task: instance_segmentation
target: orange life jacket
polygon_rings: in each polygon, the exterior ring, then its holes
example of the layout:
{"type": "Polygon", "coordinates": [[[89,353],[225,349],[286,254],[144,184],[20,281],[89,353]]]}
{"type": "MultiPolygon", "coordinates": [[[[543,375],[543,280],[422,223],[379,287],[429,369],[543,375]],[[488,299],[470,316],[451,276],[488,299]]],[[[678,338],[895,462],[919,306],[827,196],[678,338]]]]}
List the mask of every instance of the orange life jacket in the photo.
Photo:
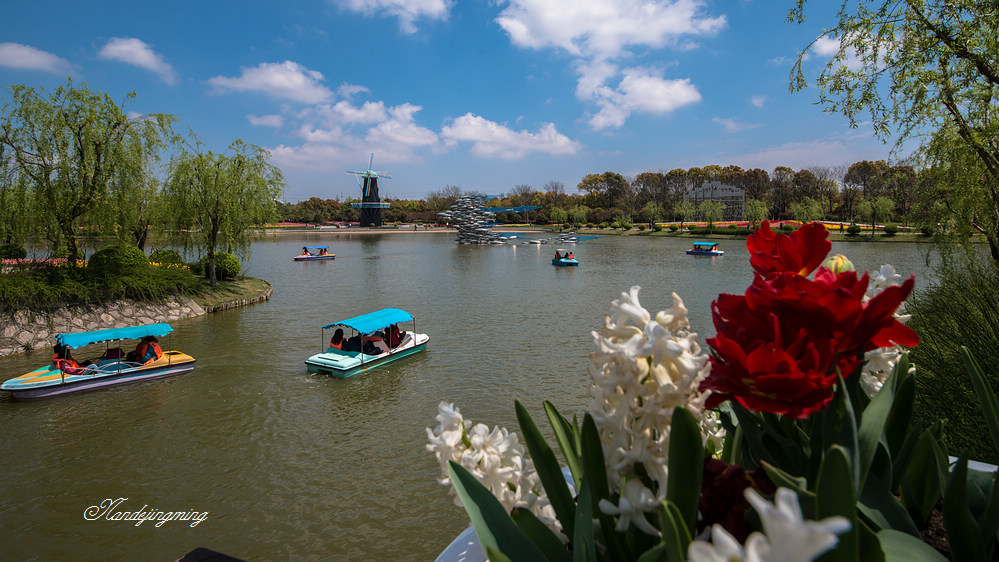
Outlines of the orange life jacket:
{"type": "Polygon", "coordinates": [[[338,345],[337,343],[336,343],[331,339],[330,343],[330,347],[340,350],[344,349],[343,348],[343,345],[346,340],[342,338],[338,345]]]}
{"type": "Polygon", "coordinates": [[[162,356],[162,351],[158,343],[154,341],[147,342],[143,341],[138,344],[136,348],[136,357],[139,362],[146,363],[154,361],[162,356]]]}

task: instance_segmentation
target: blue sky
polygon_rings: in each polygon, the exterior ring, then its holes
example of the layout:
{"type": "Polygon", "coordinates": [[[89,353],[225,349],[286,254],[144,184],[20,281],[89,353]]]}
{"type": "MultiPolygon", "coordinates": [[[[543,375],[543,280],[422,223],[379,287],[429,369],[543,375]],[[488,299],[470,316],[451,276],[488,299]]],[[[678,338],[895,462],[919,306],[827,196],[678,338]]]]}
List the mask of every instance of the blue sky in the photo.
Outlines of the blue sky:
{"type": "MultiPolygon", "coordinates": [[[[374,152],[374,169],[393,176],[379,184],[382,197],[418,199],[447,185],[488,194],[507,194],[518,183],[540,188],[549,181],[560,181],[571,194],[584,175],[612,171],[627,175],[715,164],[765,169],[847,165],[859,160],[888,159],[890,147],[873,138],[870,126],[850,129],[845,118],[821,111],[815,87],[791,95],[787,78],[796,54],[832,23],[832,10],[813,0],[803,26],[784,22],[792,1],[606,0],[307,0],[222,2],[178,0],[168,2],[35,0],[5,3],[0,20],[0,101],[9,102],[8,87],[14,83],[53,90],[69,76],[120,101],[132,90],[138,98],[126,108],[133,113],[170,113],[179,117],[178,131],[194,130],[211,150],[222,151],[236,138],[268,149],[286,179],[285,199],[357,197],[361,192],[347,170],[364,170],[374,152]]],[[[824,40],[810,52],[806,65],[812,80],[831,55],[824,40]]]]}

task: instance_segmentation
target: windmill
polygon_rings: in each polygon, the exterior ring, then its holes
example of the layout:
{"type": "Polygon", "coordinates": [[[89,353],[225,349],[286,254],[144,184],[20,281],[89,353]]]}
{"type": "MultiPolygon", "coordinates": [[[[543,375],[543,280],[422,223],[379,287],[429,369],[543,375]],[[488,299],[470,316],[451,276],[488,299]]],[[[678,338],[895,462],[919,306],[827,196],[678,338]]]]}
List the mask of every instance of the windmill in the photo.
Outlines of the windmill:
{"type": "Polygon", "coordinates": [[[378,178],[392,178],[384,172],[376,172],[371,169],[373,162],[373,154],[372,152],[367,171],[363,172],[357,171],[347,171],[347,173],[356,176],[359,185],[362,189],[362,202],[351,205],[360,209],[360,226],[382,226],[382,210],[389,207],[389,203],[381,203],[377,185],[378,178]]]}

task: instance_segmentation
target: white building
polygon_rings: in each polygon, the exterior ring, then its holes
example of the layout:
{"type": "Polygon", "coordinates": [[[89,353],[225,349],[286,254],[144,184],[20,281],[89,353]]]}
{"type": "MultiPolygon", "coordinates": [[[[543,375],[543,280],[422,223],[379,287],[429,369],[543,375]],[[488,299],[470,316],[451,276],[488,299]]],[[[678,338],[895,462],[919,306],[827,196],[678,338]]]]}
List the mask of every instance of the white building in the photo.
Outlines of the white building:
{"type": "Polygon", "coordinates": [[[702,201],[711,200],[717,200],[724,204],[722,221],[733,221],[744,220],[745,200],[745,194],[743,189],[728,185],[725,185],[718,181],[711,181],[691,190],[685,195],[685,199],[693,204],[696,210],[702,201]]]}

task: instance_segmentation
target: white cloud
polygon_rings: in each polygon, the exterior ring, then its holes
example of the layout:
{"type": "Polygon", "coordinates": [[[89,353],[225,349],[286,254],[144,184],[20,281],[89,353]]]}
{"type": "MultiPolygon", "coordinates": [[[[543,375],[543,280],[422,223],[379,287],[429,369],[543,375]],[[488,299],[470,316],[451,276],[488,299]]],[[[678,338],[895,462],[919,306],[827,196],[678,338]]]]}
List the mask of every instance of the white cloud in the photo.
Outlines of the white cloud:
{"type": "Polygon", "coordinates": [[[252,115],[247,115],[248,122],[255,126],[262,126],[278,128],[282,126],[284,122],[284,117],[277,114],[259,116],[250,114],[252,115]]]}
{"type": "Polygon", "coordinates": [[[758,108],[763,108],[768,98],[762,95],[758,95],[750,97],[750,103],[754,106],[758,108]]]}
{"type": "Polygon", "coordinates": [[[666,79],[643,68],[624,69],[624,76],[616,88],[601,86],[593,92],[593,98],[601,110],[588,121],[594,130],[601,130],[609,127],[616,128],[621,127],[632,112],[639,111],[659,115],[665,114],[683,106],[699,102],[702,98],[696,87],[692,85],[689,79],[666,79]]]}
{"type": "Polygon", "coordinates": [[[714,117],[711,121],[722,125],[727,133],[734,133],[749,129],[755,128],[759,126],[759,124],[751,124],[743,123],[733,118],[728,118],[714,117]]]}
{"type": "Polygon", "coordinates": [[[174,84],[177,80],[177,76],[172,66],[168,63],[146,43],[136,38],[113,38],[107,42],[98,54],[100,58],[108,60],[116,60],[148,70],[158,74],[165,84],[174,84]]]}
{"type": "Polygon", "coordinates": [[[820,56],[830,57],[835,55],[839,51],[840,45],[839,39],[822,36],[816,40],[812,47],[815,53],[820,56]]]}
{"type": "Polygon", "coordinates": [[[72,65],[67,61],[55,55],[30,46],[12,42],[0,43],[0,66],[17,69],[36,70],[57,74],[66,74],[72,72],[72,65]]]}
{"type": "Polygon", "coordinates": [[[401,31],[408,34],[415,33],[417,29],[415,23],[416,19],[425,18],[433,20],[446,20],[453,5],[454,0],[334,0],[334,3],[344,9],[369,15],[384,13],[399,19],[399,26],[401,31]]]}
{"type": "Polygon", "coordinates": [[[677,44],[680,38],[687,36],[713,35],[726,26],[726,16],[709,17],[702,13],[703,2],[699,0],[509,0],[508,5],[496,20],[517,46],[532,48],[556,47],[575,55],[597,59],[616,57],[630,47],[661,48],[677,44]]]}
{"type": "Polygon", "coordinates": [[[516,46],[535,49],[556,48],[578,57],[575,66],[579,76],[575,93],[579,99],[595,103],[600,110],[589,119],[590,126],[597,130],[621,127],[634,111],[661,115],[701,99],[696,87],[687,79],[666,79],[661,71],[654,72],[638,68],[623,69],[614,61],[633,56],[632,49],[653,50],[668,48],[687,50],[697,47],[692,38],[714,36],[727,25],[725,15],[713,16],[706,14],[703,0],[507,0],[507,5],[496,20],[516,46]],[[612,78],[624,74],[616,87],[606,85],[612,78]]]}
{"type": "Polygon", "coordinates": [[[217,76],[209,79],[208,83],[215,87],[217,91],[255,91],[264,93],[275,98],[305,103],[321,103],[329,100],[334,94],[321,82],[325,79],[320,72],[310,70],[292,61],[286,61],[282,63],[262,63],[252,68],[243,68],[240,77],[217,76]]]}
{"type": "Polygon", "coordinates": [[[472,142],[471,152],[477,156],[507,159],[521,158],[530,152],[540,152],[554,155],[567,154],[574,154],[581,149],[581,144],[558,132],[553,123],[546,123],[535,134],[525,130],[515,131],[497,123],[468,112],[442,128],[441,134],[447,146],[452,147],[459,142],[472,142]]]}

